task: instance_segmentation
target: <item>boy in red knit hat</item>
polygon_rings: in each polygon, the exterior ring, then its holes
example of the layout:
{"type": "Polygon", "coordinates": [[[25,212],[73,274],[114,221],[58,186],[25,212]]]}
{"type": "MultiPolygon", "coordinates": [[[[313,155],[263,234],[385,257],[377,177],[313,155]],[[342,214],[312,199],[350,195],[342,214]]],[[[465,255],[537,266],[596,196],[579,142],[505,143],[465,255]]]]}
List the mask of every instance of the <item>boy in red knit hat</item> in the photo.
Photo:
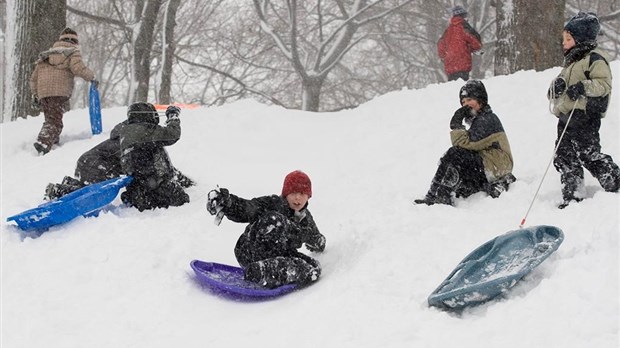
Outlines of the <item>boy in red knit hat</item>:
{"type": "Polygon", "coordinates": [[[207,209],[211,215],[224,216],[233,222],[249,223],[235,245],[235,255],[240,265],[245,271],[245,278],[268,288],[274,288],[286,284],[295,283],[304,286],[318,280],[321,270],[319,262],[297,250],[304,244],[311,252],[322,252],[325,247],[326,239],[319,231],[310,212],[307,208],[309,199],[312,195],[311,179],[304,172],[297,170],[290,173],[285,177],[281,195],[272,195],[259,197],[247,200],[229,193],[228,189],[220,188],[209,192],[208,197],[207,209]]]}

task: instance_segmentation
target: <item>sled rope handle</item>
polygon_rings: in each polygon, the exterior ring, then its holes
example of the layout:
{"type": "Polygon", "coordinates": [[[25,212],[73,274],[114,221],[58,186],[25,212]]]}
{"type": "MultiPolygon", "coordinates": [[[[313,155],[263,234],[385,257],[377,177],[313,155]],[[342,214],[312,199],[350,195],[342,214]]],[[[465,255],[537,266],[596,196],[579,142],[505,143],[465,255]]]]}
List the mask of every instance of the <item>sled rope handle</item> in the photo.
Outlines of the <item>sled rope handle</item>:
{"type": "Polygon", "coordinates": [[[523,227],[536,198],[542,186],[543,182],[554,159],[557,151],[562,140],[565,134],[576,107],[579,97],[575,102],[567,120],[566,124],[554,149],[553,153],[544,173],[541,179],[537,189],[535,193],[527,210],[525,215],[521,221],[519,228],[523,227]]]}

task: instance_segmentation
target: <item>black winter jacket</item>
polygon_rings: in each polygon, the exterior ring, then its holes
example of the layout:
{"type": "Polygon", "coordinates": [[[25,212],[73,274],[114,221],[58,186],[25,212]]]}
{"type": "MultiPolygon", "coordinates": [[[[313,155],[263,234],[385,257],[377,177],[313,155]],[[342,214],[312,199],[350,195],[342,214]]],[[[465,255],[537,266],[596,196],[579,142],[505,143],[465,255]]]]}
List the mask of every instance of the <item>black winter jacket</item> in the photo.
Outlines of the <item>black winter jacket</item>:
{"type": "Polygon", "coordinates": [[[122,174],[120,160],[120,132],[122,128],[128,124],[128,121],[124,121],[115,126],[110,133],[110,138],[102,142],[80,156],[77,163],[74,176],[85,184],[90,184],[99,182],[120,176],[122,174]]]}
{"type": "MultiPolygon", "coordinates": [[[[270,248],[278,248],[273,252],[294,251],[300,248],[305,243],[307,248],[312,251],[320,252],[324,250],[326,242],[325,238],[319,231],[309,210],[307,210],[307,205],[297,213],[289,207],[285,198],[275,195],[259,197],[249,200],[244,199],[231,194],[231,204],[223,210],[229,220],[242,223],[249,223],[236,246],[252,248],[252,245],[258,245],[259,250],[264,247],[267,253],[271,252],[270,248]],[[285,232],[285,236],[274,233],[258,234],[253,228],[254,223],[262,216],[272,212],[280,213],[290,220],[290,227],[285,232]]],[[[272,255],[264,255],[267,257],[272,255]]]]}
{"type": "Polygon", "coordinates": [[[181,133],[180,122],[178,118],[166,121],[166,126],[159,126],[155,120],[146,120],[137,118],[129,120],[128,124],[120,129],[121,168],[124,174],[131,175],[140,180],[147,178],[156,178],[159,182],[162,179],[169,179],[173,176],[174,170],[169,161],[168,156],[164,148],[177,142],[180,138],[181,133]]]}

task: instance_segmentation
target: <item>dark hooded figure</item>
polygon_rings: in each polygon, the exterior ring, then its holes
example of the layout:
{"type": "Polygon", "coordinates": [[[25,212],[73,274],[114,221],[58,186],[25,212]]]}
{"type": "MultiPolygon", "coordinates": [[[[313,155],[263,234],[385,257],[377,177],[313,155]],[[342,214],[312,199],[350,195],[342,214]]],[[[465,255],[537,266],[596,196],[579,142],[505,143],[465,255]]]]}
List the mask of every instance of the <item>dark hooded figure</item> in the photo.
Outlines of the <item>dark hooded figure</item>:
{"type": "Polygon", "coordinates": [[[581,12],[568,21],[563,31],[564,66],[559,76],[552,81],[548,94],[554,115],[558,118],[556,146],[557,150],[554,160],[554,166],[560,174],[563,202],[557,207],[564,208],[572,201],[581,201],[580,192],[583,186],[584,166],[597,180],[606,192],[618,192],[620,187],[620,169],[611,156],[601,152],[600,133],[601,120],[606,113],[612,88],[612,77],[606,54],[597,48],[596,38],[601,28],[596,14],[581,12]]]}
{"type": "MultiPolygon", "coordinates": [[[[51,200],[56,199],[83,187],[87,185],[96,183],[118,177],[123,174],[121,163],[120,138],[120,130],[128,124],[128,120],[120,123],[113,128],[110,134],[110,138],[100,143],[80,156],[76,165],[74,177],[69,176],[65,176],[60,184],[51,183],[47,185],[45,193],[45,200],[51,200]]],[[[166,153],[166,160],[169,166],[173,168],[173,181],[176,181],[181,187],[186,188],[195,185],[193,181],[172,166],[169,158],[166,153]]]]}
{"type": "Polygon", "coordinates": [[[508,190],[509,185],[516,180],[512,174],[513,160],[509,143],[499,118],[493,113],[489,104],[486,90],[482,82],[478,80],[470,80],[460,89],[459,98],[462,107],[456,111],[450,122],[452,146],[441,158],[439,166],[431,184],[429,191],[423,199],[415,199],[414,204],[444,204],[453,205],[453,193],[458,197],[467,197],[477,192],[484,191],[495,199],[504,191],[508,190]],[[468,126],[468,130],[463,124],[463,120],[468,126]]]}
{"type": "Polygon", "coordinates": [[[229,193],[227,189],[221,188],[210,192],[208,196],[207,210],[213,215],[222,215],[235,222],[248,223],[243,233],[239,238],[234,250],[236,258],[245,272],[245,278],[268,288],[273,288],[287,284],[294,283],[304,286],[318,280],[321,270],[319,262],[297,250],[304,244],[308,250],[315,252],[323,252],[327,240],[319,231],[308,208],[308,199],[312,196],[312,188],[310,179],[303,171],[292,171],[285,178],[281,194],[259,197],[247,200],[229,193]]]}
{"type": "Polygon", "coordinates": [[[179,206],[190,201],[189,197],[175,178],[175,171],[164,148],[174,144],[180,139],[181,131],[179,116],[181,110],[175,106],[169,106],[166,112],[167,119],[164,127],[159,125],[159,117],[154,106],[149,103],[135,103],[129,106],[127,124],[120,128],[119,132],[120,140],[120,161],[122,173],[133,177],[134,179],[121,196],[123,202],[140,210],[159,208],[166,208],[170,206],[179,206]]]}

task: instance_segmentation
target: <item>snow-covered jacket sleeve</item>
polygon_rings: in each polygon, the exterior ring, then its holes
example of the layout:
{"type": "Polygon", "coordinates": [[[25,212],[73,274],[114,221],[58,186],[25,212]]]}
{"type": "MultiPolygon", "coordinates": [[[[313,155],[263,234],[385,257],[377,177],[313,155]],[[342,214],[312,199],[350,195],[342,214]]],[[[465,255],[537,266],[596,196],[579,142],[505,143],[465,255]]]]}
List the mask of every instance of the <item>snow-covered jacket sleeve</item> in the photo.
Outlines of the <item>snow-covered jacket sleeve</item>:
{"type": "Polygon", "coordinates": [[[275,210],[281,199],[276,195],[258,197],[250,200],[245,199],[232,194],[230,194],[230,205],[223,208],[223,211],[228,219],[235,222],[244,223],[250,223],[255,221],[266,212],[271,210],[275,210]]]}

